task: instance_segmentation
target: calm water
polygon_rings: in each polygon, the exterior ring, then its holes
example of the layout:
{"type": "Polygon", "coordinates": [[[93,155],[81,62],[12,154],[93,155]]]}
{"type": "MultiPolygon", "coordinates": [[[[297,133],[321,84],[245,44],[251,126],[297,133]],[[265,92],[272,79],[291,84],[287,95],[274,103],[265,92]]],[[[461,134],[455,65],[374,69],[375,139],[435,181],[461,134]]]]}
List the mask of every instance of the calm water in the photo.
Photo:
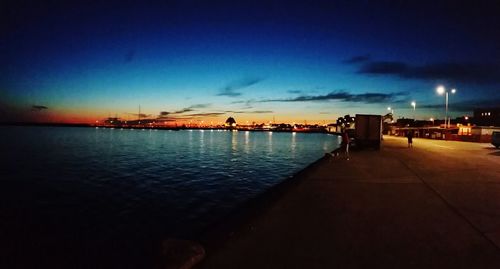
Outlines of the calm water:
{"type": "MultiPolygon", "coordinates": [[[[124,254],[133,261],[134,255],[139,260],[162,239],[170,237],[192,238],[207,225],[221,218],[245,200],[262,192],[313,162],[338,146],[338,138],[332,135],[254,132],[134,130],[56,127],[0,127],[0,146],[2,157],[0,165],[0,228],[8,242],[3,247],[9,248],[14,259],[19,251],[38,252],[41,260],[55,258],[70,263],[83,264],[92,259],[123,259],[124,254]]],[[[127,263],[131,268],[133,263],[127,263]]]]}

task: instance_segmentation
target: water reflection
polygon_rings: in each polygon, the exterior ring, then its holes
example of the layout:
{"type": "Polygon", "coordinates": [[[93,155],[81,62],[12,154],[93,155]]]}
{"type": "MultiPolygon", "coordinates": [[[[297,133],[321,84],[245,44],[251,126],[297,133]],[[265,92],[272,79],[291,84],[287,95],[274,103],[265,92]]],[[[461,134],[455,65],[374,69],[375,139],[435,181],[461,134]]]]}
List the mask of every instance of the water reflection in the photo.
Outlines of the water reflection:
{"type": "Polygon", "coordinates": [[[273,152],[273,132],[269,131],[271,132],[268,132],[268,152],[271,153],[273,152]]]}
{"type": "Polygon", "coordinates": [[[232,137],[231,138],[232,151],[234,154],[237,150],[238,142],[238,132],[236,131],[232,131],[231,134],[232,137]]]}
{"type": "Polygon", "coordinates": [[[245,145],[244,150],[245,154],[249,154],[250,152],[250,133],[249,131],[245,131],[244,138],[244,143],[245,145]]]}
{"type": "Polygon", "coordinates": [[[323,134],[256,132],[158,131],[144,132],[131,130],[120,132],[102,128],[86,128],[0,127],[2,133],[6,139],[0,141],[0,148],[9,158],[0,163],[1,177],[22,183],[22,191],[0,181],[0,197],[16,197],[24,193],[43,193],[43,199],[34,196],[21,203],[32,212],[37,212],[37,218],[26,222],[26,229],[41,220],[43,225],[50,226],[49,220],[54,216],[67,220],[67,228],[80,227],[83,222],[89,231],[98,227],[121,227],[122,236],[135,231],[146,231],[152,235],[168,233],[174,237],[198,230],[226,213],[243,201],[258,194],[321,157],[338,146],[337,137],[323,134]],[[23,141],[23,143],[11,143],[11,141],[23,141]]]}

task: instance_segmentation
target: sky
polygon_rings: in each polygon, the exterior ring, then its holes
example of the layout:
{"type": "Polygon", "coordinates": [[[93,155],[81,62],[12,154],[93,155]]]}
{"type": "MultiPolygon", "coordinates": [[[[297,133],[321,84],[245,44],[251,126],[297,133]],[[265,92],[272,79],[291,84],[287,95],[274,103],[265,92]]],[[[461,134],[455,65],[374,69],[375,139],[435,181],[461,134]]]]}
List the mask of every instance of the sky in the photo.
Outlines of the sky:
{"type": "Polygon", "coordinates": [[[142,117],[169,119],[176,122],[222,122],[231,115],[239,122],[286,122],[331,123],[341,116],[358,113],[387,114],[387,106],[393,109],[395,118],[435,119],[445,117],[445,98],[435,93],[438,85],[457,90],[449,99],[449,112],[452,117],[471,116],[474,108],[500,106],[500,6],[494,1],[471,1],[467,4],[451,1],[201,1],[188,0],[168,1],[7,1],[0,2],[0,121],[19,121],[89,123],[115,116],[125,119],[137,119],[140,105],[142,117]],[[415,111],[410,104],[416,102],[415,111]]]}

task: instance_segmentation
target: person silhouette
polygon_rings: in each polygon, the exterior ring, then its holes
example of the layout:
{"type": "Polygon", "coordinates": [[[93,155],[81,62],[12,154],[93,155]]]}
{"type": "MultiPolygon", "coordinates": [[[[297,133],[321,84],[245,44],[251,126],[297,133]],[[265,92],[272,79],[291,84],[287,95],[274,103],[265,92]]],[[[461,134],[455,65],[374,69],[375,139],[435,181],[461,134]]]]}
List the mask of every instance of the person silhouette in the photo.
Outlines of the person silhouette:
{"type": "Polygon", "coordinates": [[[414,146],[412,145],[413,139],[413,131],[409,130],[411,131],[408,131],[407,136],[408,144],[408,148],[412,148],[414,146]]]}
{"type": "Polygon", "coordinates": [[[345,155],[347,161],[348,159],[349,161],[349,144],[350,140],[347,131],[347,129],[346,128],[342,134],[341,147],[341,148],[345,155]]]}

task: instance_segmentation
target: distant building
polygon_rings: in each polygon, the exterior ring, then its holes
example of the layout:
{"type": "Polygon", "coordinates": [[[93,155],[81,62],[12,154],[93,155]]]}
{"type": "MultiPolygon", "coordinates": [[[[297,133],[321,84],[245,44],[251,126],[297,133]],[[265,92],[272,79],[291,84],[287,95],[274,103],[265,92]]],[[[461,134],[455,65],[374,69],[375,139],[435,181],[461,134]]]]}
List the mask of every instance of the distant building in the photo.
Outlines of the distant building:
{"type": "Polygon", "coordinates": [[[479,126],[500,126],[500,108],[482,108],[478,109],[474,109],[474,123],[479,126]]]}
{"type": "Polygon", "coordinates": [[[414,119],[404,118],[405,117],[398,119],[397,118],[396,125],[396,126],[401,127],[406,127],[413,126],[415,121],[414,119]]]}

